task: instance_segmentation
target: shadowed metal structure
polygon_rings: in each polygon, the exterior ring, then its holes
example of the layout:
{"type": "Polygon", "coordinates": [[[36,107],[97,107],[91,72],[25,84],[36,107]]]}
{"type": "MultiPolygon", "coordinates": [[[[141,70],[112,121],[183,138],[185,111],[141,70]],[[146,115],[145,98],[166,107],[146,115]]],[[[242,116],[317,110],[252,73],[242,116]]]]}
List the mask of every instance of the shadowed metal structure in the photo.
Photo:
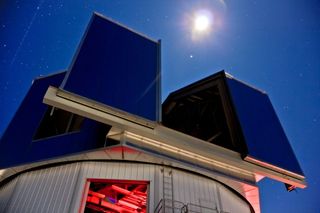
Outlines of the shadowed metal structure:
{"type": "Polygon", "coordinates": [[[245,160],[272,169],[284,172],[297,177],[303,177],[304,175],[290,145],[278,118],[266,93],[250,86],[234,78],[230,75],[222,71],[185,87],[170,94],[163,104],[163,124],[166,126],[220,146],[239,152],[245,160]]]}
{"type": "Polygon", "coordinates": [[[239,81],[224,72],[220,72],[172,93],[163,104],[161,117],[160,90],[160,41],[155,41],[129,29],[98,14],[94,14],[71,65],[67,72],[62,72],[35,80],[15,116],[0,141],[0,212],[184,212],[260,212],[258,181],[266,177],[285,183],[289,189],[306,187],[305,178],[286,137],[269,99],[266,94],[239,81]]]}

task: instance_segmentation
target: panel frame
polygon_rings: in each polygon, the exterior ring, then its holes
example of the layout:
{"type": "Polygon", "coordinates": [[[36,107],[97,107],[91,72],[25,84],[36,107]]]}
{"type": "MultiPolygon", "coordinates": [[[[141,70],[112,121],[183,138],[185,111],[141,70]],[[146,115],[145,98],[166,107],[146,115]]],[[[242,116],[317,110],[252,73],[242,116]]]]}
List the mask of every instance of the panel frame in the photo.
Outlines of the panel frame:
{"type": "Polygon", "coordinates": [[[254,164],[243,160],[239,153],[224,148],[187,135],[165,127],[154,122],[151,128],[131,121],[129,114],[125,115],[128,119],[121,118],[116,116],[117,112],[109,114],[98,108],[104,108],[108,111],[113,110],[105,106],[98,106],[83,98],[70,94],[69,99],[66,99],[61,96],[57,96],[58,90],[60,95],[65,92],[56,88],[50,87],[47,92],[44,98],[44,102],[49,105],[57,107],[89,118],[115,127],[120,129],[126,137],[130,136],[131,140],[127,142],[134,145],[135,148],[140,147],[147,150],[152,150],[156,153],[162,154],[166,157],[171,156],[175,156],[174,158],[178,159],[185,163],[188,162],[192,165],[199,161],[199,166],[202,165],[215,171],[233,178],[244,180],[246,175],[251,177],[256,175],[261,176],[265,176],[277,180],[281,182],[290,184],[300,188],[306,188],[305,178],[295,174],[289,174],[273,170],[269,168],[254,164]]]}

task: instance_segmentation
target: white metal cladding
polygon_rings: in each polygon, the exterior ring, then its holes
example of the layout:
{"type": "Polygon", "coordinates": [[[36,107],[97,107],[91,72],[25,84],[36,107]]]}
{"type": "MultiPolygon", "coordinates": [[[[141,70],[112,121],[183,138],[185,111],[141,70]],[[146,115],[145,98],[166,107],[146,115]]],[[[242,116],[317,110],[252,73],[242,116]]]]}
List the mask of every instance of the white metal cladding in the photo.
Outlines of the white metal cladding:
{"type": "Polygon", "coordinates": [[[9,200],[13,192],[18,179],[19,178],[16,178],[12,180],[4,185],[0,187],[0,212],[5,212],[6,207],[9,202],[9,200]]]}
{"type": "Polygon", "coordinates": [[[37,212],[68,212],[69,207],[71,202],[76,181],[77,181],[80,164],[77,163],[68,165],[53,167],[25,173],[19,176],[14,191],[4,212],[28,212],[32,213],[37,212]]]}
{"type": "Polygon", "coordinates": [[[0,212],[57,212],[61,213],[66,212],[79,212],[87,179],[93,178],[127,180],[141,180],[149,182],[149,193],[148,208],[149,212],[153,212],[156,206],[165,194],[164,191],[164,177],[167,175],[172,175],[172,196],[173,200],[178,201],[188,206],[189,211],[200,212],[240,212],[250,212],[249,205],[236,194],[231,191],[223,185],[213,180],[193,173],[159,165],[124,162],[100,162],[81,162],[63,165],[27,172],[17,177],[10,182],[0,188],[0,212]],[[210,211],[215,209],[218,211],[210,211]]]}
{"type": "Polygon", "coordinates": [[[241,213],[250,212],[250,209],[247,203],[234,193],[232,192],[223,185],[211,179],[184,171],[178,170],[172,170],[173,179],[174,195],[174,200],[180,201],[184,203],[190,205],[189,210],[192,210],[196,212],[214,212],[213,209],[217,209],[217,211],[234,213],[233,212],[241,213]]]}

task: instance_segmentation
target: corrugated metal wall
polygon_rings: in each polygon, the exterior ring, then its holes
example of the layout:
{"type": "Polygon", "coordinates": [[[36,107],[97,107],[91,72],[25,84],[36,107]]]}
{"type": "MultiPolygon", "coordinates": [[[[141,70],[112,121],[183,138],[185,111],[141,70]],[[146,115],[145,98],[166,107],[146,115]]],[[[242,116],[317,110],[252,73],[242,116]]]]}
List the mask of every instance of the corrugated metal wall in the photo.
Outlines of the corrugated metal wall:
{"type": "Polygon", "coordinates": [[[216,212],[220,211],[234,213],[232,212],[241,213],[250,212],[249,206],[240,197],[236,195],[228,189],[223,185],[210,179],[200,176],[183,171],[179,170],[172,170],[173,179],[174,195],[174,200],[182,202],[188,206],[189,211],[198,212],[216,212]]]}
{"type": "Polygon", "coordinates": [[[86,184],[88,178],[130,180],[138,180],[149,181],[149,212],[153,212],[156,206],[163,197],[163,196],[172,196],[173,200],[181,202],[188,206],[189,211],[200,212],[213,212],[214,209],[227,212],[250,212],[248,204],[228,189],[213,180],[184,171],[158,165],[123,162],[80,162],[38,170],[25,173],[19,176],[0,188],[0,212],[57,212],[61,213],[66,212],[79,212],[86,184]],[[169,177],[170,174],[173,193],[169,195],[164,192],[166,184],[164,180],[169,177]]]}
{"type": "Polygon", "coordinates": [[[12,195],[9,203],[4,212],[23,212],[27,213],[42,212],[68,212],[72,198],[75,185],[77,180],[80,167],[79,163],[49,168],[25,173],[18,177],[18,182],[12,195]]]}
{"type": "Polygon", "coordinates": [[[11,196],[15,188],[16,184],[18,180],[18,178],[16,178],[12,180],[4,185],[0,187],[0,212],[5,212],[6,207],[8,204],[11,196]]]}

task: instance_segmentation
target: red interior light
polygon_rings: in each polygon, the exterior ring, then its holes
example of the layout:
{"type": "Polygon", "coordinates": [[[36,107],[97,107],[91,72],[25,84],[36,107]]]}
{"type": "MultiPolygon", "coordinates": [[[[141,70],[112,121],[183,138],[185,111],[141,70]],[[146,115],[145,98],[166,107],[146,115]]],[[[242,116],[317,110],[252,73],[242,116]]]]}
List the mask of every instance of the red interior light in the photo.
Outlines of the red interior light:
{"type": "Polygon", "coordinates": [[[90,182],[89,190],[87,196],[85,208],[85,212],[94,212],[117,213],[146,213],[147,197],[147,183],[144,182],[134,181],[127,182],[129,181],[111,180],[94,180],[90,182]]]}

